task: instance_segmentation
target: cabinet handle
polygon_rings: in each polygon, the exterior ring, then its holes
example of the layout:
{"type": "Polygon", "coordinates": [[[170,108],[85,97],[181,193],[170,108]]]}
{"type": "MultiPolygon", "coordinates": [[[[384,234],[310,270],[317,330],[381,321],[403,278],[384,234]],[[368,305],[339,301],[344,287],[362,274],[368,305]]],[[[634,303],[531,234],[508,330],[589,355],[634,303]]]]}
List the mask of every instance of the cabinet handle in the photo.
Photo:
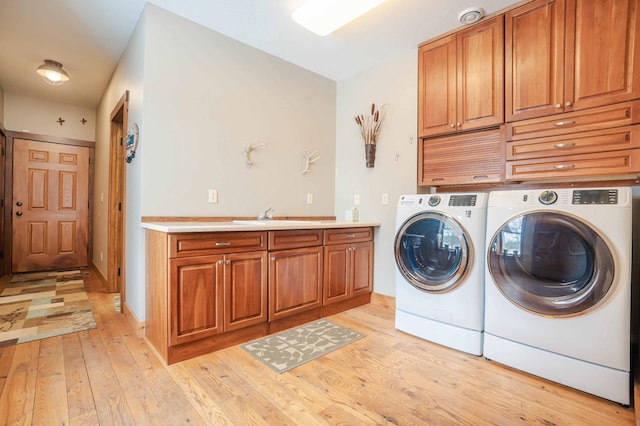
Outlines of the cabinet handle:
{"type": "Polygon", "coordinates": [[[563,169],[567,169],[575,167],[575,165],[573,164],[560,164],[562,165],[558,165],[554,166],[554,169],[562,170],[563,169]]]}
{"type": "Polygon", "coordinates": [[[442,181],[445,179],[443,178],[432,178],[432,182],[438,181],[442,181]]]}
{"type": "Polygon", "coordinates": [[[572,102],[570,101],[568,101],[564,104],[567,106],[572,106],[572,102]]]}
{"type": "Polygon", "coordinates": [[[217,263],[217,264],[222,265],[224,264],[224,261],[223,260],[219,260],[217,263]]]}
{"type": "Polygon", "coordinates": [[[559,143],[554,145],[554,147],[559,149],[564,148],[571,147],[575,146],[575,143],[571,142],[567,143],[559,143]]]}
{"type": "Polygon", "coordinates": [[[571,124],[575,124],[575,121],[573,120],[569,120],[565,121],[560,121],[555,123],[554,125],[557,126],[562,126],[571,124]]]}
{"type": "Polygon", "coordinates": [[[472,178],[474,179],[488,179],[488,176],[486,175],[477,175],[472,178]]]}
{"type": "Polygon", "coordinates": [[[354,234],[346,234],[346,238],[355,238],[356,235],[354,234]]]}
{"type": "Polygon", "coordinates": [[[230,246],[233,244],[230,242],[217,242],[214,244],[218,247],[225,246],[230,246]]]}
{"type": "Polygon", "coordinates": [[[557,103],[556,106],[556,108],[560,108],[563,106],[559,103],[557,103]]]}

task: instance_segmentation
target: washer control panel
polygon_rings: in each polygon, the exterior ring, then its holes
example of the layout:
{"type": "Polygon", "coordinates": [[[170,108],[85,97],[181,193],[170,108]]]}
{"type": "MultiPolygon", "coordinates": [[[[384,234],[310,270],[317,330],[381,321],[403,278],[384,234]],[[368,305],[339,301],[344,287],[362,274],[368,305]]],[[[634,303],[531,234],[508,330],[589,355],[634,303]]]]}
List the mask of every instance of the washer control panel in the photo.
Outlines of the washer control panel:
{"type": "Polygon", "coordinates": [[[572,204],[618,204],[618,189],[599,189],[597,190],[573,190],[572,204]]]}
{"type": "Polygon", "coordinates": [[[448,206],[476,206],[477,196],[476,194],[469,194],[467,195],[450,195],[448,206]]]}
{"type": "Polygon", "coordinates": [[[437,195],[432,195],[428,200],[428,205],[432,207],[434,207],[440,204],[441,200],[441,197],[437,195]]]}
{"type": "Polygon", "coordinates": [[[550,205],[555,203],[558,199],[558,195],[555,191],[547,190],[541,193],[538,198],[540,202],[541,203],[545,205],[550,205]]]}

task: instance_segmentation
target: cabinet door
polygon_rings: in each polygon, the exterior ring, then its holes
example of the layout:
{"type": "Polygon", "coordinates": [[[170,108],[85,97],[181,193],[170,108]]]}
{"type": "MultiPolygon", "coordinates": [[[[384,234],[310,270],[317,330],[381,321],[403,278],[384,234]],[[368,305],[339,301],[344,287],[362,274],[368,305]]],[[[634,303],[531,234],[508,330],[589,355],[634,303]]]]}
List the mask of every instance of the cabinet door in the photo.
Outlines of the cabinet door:
{"type": "Polygon", "coordinates": [[[322,247],[313,247],[269,252],[269,320],[272,321],[292,315],[321,306],[322,298],[322,290],[323,254],[322,247]]]}
{"type": "Polygon", "coordinates": [[[267,321],[267,251],[245,253],[229,254],[224,256],[224,288],[225,300],[224,331],[226,332],[267,321]]]}
{"type": "Polygon", "coordinates": [[[350,297],[349,292],[349,288],[351,280],[350,259],[350,244],[339,244],[324,247],[324,289],[323,304],[325,305],[346,300],[350,297]]]}
{"type": "Polygon", "coordinates": [[[564,92],[564,44],[565,0],[539,0],[508,12],[505,16],[505,113],[507,122],[524,119],[550,115],[563,112],[564,92]]]}
{"type": "Polygon", "coordinates": [[[170,332],[170,345],[175,345],[218,334],[223,332],[223,256],[217,255],[175,259],[170,259],[170,297],[169,310],[170,332]]]}
{"type": "Polygon", "coordinates": [[[421,47],[419,51],[419,69],[418,73],[419,109],[418,119],[419,133],[421,137],[451,132],[455,131],[456,113],[456,71],[455,38],[450,36],[421,47]]]}
{"type": "Polygon", "coordinates": [[[504,120],[504,21],[503,16],[499,16],[461,32],[456,36],[457,44],[457,114],[456,129],[465,131],[502,124],[504,120]]]}
{"type": "Polygon", "coordinates": [[[373,275],[373,242],[355,243],[351,248],[351,266],[352,276],[351,297],[364,293],[368,293],[372,291],[373,275]]]}
{"type": "Polygon", "coordinates": [[[566,45],[565,110],[588,108],[630,100],[640,97],[640,71],[639,67],[640,43],[640,23],[638,19],[639,0],[567,0],[566,17],[566,45]]]}

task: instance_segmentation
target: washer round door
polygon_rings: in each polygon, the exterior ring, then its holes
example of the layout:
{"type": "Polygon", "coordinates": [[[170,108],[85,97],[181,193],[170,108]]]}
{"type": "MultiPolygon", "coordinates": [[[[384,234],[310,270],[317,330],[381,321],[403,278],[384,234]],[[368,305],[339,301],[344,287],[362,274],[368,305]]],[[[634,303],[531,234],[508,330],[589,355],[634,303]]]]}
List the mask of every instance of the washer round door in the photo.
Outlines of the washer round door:
{"type": "Polygon", "coordinates": [[[585,312],[597,305],[605,297],[612,287],[614,276],[614,260],[606,241],[590,226],[576,217],[564,213],[544,211],[525,214],[514,218],[502,226],[493,237],[489,245],[488,260],[489,271],[498,289],[508,300],[526,311],[545,316],[570,316],[585,312]]]}
{"type": "Polygon", "coordinates": [[[395,260],[400,272],[408,282],[418,289],[429,292],[438,293],[450,291],[460,284],[464,279],[472,265],[472,258],[471,241],[467,233],[453,217],[440,212],[421,212],[407,219],[397,232],[395,240],[395,260]]]}

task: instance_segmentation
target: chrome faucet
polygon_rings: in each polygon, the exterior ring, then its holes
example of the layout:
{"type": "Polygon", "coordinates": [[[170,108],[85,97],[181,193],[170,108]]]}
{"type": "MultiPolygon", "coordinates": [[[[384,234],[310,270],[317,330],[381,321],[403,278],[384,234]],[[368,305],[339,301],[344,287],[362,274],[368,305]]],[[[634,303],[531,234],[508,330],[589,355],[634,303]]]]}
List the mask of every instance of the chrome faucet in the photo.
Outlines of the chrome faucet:
{"type": "Polygon", "coordinates": [[[258,220],[269,220],[273,219],[272,216],[274,209],[271,207],[269,207],[269,208],[262,212],[258,215],[258,220]]]}

